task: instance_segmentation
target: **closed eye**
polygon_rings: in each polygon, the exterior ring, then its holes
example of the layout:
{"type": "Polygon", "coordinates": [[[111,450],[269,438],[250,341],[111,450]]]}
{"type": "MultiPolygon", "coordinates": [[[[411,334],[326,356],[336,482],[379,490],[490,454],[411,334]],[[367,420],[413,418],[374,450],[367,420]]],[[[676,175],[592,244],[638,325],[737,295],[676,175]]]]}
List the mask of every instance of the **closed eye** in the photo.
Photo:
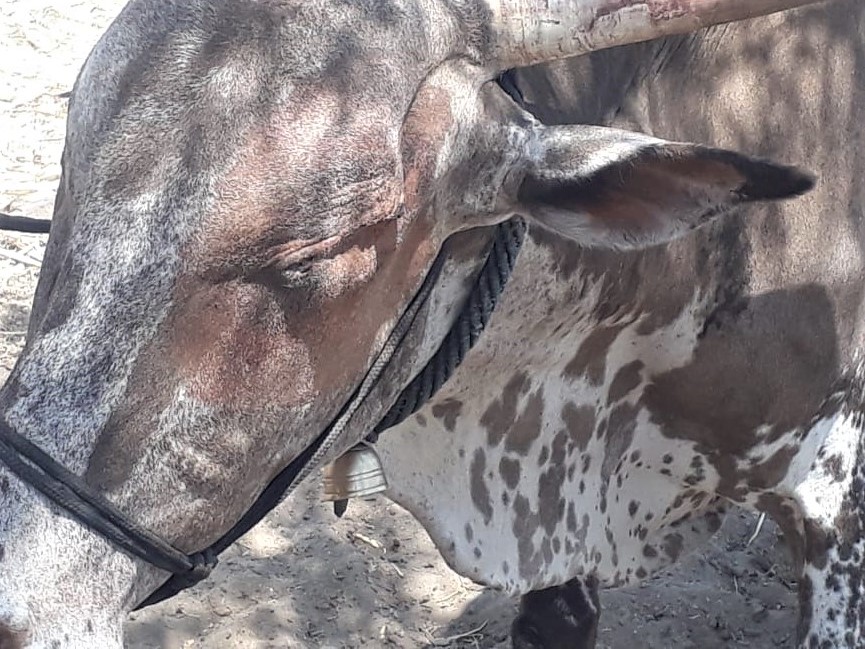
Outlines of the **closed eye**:
{"type": "Polygon", "coordinates": [[[308,270],[314,262],[333,256],[337,249],[342,237],[334,236],[316,241],[310,240],[295,241],[281,246],[275,249],[267,266],[278,271],[287,271],[291,270],[298,271],[308,270]]]}

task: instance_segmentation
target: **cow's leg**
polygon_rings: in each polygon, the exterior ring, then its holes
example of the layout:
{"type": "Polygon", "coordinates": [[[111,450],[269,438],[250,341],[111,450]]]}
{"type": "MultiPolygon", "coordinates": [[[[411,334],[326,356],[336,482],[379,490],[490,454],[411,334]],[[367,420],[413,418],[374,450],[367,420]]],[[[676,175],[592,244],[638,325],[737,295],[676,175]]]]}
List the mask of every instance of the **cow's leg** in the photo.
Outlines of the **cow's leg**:
{"type": "Polygon", "coordinates": [[[799,629],[800,647],[810,649],[860,648],[865,646],[865,560],[865,485],[860,466],[858,479],[854,480],[843,509],[831,528],[819,521],[811,520],[805,522],[805,550],[806,558],[800,584],[800,622],[799,629]]]}
{"type": "Polygon", "coordinates": [[[595,649],[600,610],[597,581],[590,577],[583,579],[573,579],[562,585],[533,592],[522,596],[519,613],[511,627],[513,649],[595,649]]]}
{"type": "MultiPolygon", "coordinates": [[[[837,530],[824,529],[809,521],[806,544],[808,556],[800,582],[800,607],[799,646],[803,649],[823,649],[860,648],[865,646],[865,563],[865,539],[862,521],[863,510],[860,496],[859,508],[844,515],[849,520],[839,521],[837,530]],[[857,535],[855,539],[848,535],[848,531],[857,535]]],[[[865,488],[865,484],[859,483],[859,489],[865,488]]]]}
{"type": "Polygon", "coordinates": [[[857,648],[865,647],[865,532],[865,440],[862,433],[861,417],[840,414],[822,424],[832,427],[805,479],[797,490],[804,517],[802,538],[804,561],[800,585],[800,617],[798,637],[800,649],[857,648]]]}

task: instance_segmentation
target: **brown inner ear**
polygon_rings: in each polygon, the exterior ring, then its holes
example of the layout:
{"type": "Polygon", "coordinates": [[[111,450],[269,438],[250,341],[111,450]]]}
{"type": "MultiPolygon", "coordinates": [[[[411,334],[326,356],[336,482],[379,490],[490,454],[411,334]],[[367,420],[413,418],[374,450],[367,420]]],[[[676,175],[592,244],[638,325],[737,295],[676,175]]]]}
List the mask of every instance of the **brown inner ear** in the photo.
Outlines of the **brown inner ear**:
{"type": "Polygon", "coordinates": [[[744,174],[728,161],[692,155],[688,156],[677,156],[673,158],[663,158],[647,162],[640,161],[637,166],[637,178],[633,179],[639,183],[645,175],[669,176],[675,179],[718,189],[736,190],[748,180],[744,174]]]}
{"type": "Polygon", "coordinates": [[[747,182],[747,177],[727,161],[697,157],[674,151],[674,158],[668,148],[663,153],[650,149],[640,154],[639,158],[601,170],[589,178],[574,180],[527,179],[520,191],[520,199],[529,204],[553,205],[563,210],[587,214],[608,224],[619,222],[631,229],[664,210],[676,211],[678,206],[687,205],[689,210],[702,203],[711,212],[712,202],[720,202],[724,192],[736,192],[747,182]]]}
{"type": "Polygon", "coordinates": [[[612,170],[598,183],[590,181],[575,199],[582,209],[593,217],[608,222],[618,221],[631,227],[637,226],[664,211],[670,212],[671,216],[678,214],[680,207],[684,206],[696,216],[701,216],[720,203],[726,203],[724,193],[737,191],[745,182],[745,177],[729,165],[716,161],[692,158],[688,159],[681,158],[637,163],[621,173],[612,170]],[[694,209],[701,204],[706,210],[694,209]]]}

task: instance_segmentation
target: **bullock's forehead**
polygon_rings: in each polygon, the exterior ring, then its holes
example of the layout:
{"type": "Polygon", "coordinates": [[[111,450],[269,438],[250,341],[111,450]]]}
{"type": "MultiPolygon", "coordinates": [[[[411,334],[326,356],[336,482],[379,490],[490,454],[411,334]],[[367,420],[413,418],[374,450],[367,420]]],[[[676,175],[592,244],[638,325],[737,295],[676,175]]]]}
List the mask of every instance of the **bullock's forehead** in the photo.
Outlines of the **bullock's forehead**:
{"type": "Polygon", "coordinates": [[[339,98],[323,94],[314,102],[283,106],[239,134],[226,164],[213,175],[210,205],[204,216],[205,228],[190,243],[189,260],[198,259],[197,267],[219,264],[251,269],[287,260],[305,248],[316,247],[318,256],[328,256],[333,249],[364,228],[396,217],[401,201],[401,168],[399,148],[399,119],[389,117],[377,106],[358,106],[356,110],[346,111],[339,98]]]}
{"type": "Polygon", "coordinates": [[[411,76],[413,70],[425,70],[447,54],[449,47],[442,42],[443,30],[452,19],[448,12],[433,16],[422,3],[397,1],[315,2],[293,1],[244,3],[230,2],[216,3],[217,9],[191,9],[188,24],[173,14],[172,35],[155,43],[156,49],[169,53],[174,61],[191,66],[200,74],[244,70],[246,79],[263,91],[294,83],[307,86],[311,82],[329,87],[341,95],[354,93],[363,89],[379,89],[386,82],[389,97],[400,90],[394,86],[394,77],[411,76]]]}

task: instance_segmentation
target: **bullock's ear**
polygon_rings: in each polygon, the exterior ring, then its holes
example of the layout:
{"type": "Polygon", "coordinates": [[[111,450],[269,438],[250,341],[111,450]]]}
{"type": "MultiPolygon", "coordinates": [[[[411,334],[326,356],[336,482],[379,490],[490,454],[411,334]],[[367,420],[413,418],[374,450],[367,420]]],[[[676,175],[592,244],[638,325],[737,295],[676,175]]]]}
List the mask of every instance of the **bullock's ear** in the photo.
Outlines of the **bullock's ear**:
{"type": "Polygon", "coordinates": [[[813,187],[813,177],[803,170],[752,158],[732,152],[690,144],[672,143],[629,132],[599,127],[568,127],[547,127],[540,132],[527,172],[519,188],[518,195],[521,211],[548,228],[587,246],[624,249],[639,248],[670,241],[708,222],[739,204],[756,201],[784,199],[804,193],[813,187]]]}

